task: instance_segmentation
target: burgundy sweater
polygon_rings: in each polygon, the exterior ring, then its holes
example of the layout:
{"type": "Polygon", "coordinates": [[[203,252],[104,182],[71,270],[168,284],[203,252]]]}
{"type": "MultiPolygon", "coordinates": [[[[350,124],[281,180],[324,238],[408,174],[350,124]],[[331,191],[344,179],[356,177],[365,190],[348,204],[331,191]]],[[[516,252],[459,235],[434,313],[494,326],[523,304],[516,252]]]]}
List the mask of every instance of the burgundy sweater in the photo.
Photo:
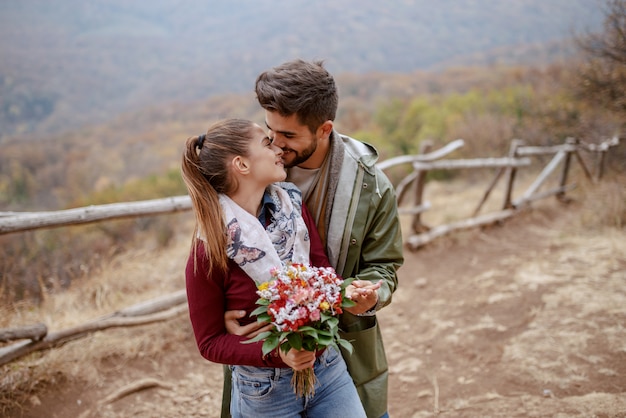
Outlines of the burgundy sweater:
{"type": "MultiPolygon", "coordinates": [[[[287,367],[275,351],[269,355],[262,357],[262,342],[243,344],[245,337],[228,334],[225,328],[224,313],[228,310],[245,310],[248,315],[257,307],[256,302],[258,298],[256,283],[237,264],[229,260],[229,272],[213,274],[207,278],[207,263],[203,241],[198,241],[195,259],[193,249],[188,259],[186,269],[186,286],[190,317],[196,341],[201,355],[209,361],[225,364],[264,367],[287,367]],[[194,260],[197,264],[194,271],[194,260]]],[[[312,217],[304,205],[302,215],[309,231],[310,241],[310,264],[317,267],[331,267],[312,217]]],[[[246,320],[239,320],[243,324],[253,322],[257,319],[246,317],[246,320]]]]}

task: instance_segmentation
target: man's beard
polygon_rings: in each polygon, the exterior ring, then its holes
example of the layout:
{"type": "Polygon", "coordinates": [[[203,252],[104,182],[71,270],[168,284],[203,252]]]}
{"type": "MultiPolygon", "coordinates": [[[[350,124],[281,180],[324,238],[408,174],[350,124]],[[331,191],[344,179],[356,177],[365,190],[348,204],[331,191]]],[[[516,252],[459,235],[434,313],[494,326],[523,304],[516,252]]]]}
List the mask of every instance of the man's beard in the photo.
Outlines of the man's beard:
{"type": "Polygon", "coordinates": [[[284,168],[290,168],[301,164],[308,160],[317,148],[317,139],[314,139],[311,143],[309,147],[300,152],[297,152],[293,150],[288,148],[283,150],[284,152],[295,155],[292,161],[284,161],[284,168]]]}

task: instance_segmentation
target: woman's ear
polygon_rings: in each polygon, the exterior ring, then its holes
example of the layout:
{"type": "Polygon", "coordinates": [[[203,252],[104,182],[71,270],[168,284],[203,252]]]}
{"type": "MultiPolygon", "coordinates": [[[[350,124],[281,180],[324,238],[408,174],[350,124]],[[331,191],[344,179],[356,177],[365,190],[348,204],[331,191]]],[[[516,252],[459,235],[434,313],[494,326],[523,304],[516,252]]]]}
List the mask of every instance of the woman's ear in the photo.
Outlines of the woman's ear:
{"type": "Polygon", "coordinates": [[[240,156],[237,156],[233,158],[232,163],[231,163],[235,172],[242,174],[246,174],[250,171],[249,162],[244,157],[240,156]]]}

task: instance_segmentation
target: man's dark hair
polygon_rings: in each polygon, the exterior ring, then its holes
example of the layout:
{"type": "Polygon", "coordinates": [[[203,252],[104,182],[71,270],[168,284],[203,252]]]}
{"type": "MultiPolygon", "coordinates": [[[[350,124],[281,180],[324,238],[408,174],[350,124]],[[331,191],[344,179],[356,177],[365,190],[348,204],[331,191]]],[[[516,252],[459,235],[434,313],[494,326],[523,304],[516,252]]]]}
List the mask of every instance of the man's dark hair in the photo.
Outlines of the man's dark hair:
{"type": "Polygon", "coordinates": [[[260,74],[255,82],[255,90],[258,101],[263,108],[269,111],[276,111],[282,116],[289,116],[296,114],[299,122],[308,127],[311,132],[315,132],[318,127],[326,121],[335,119],[338,103],[338,96],[334,78],[323,66],[323,61],[307,62],[299,58],[282,64],[260,74]]]}

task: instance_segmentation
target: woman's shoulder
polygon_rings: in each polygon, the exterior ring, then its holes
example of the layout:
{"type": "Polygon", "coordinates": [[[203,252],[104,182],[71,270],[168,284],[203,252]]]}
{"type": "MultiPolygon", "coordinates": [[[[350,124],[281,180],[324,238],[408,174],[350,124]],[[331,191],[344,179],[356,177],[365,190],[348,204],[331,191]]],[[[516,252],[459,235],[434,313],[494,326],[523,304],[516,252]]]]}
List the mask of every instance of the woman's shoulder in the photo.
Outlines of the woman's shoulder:
{"type": "Polygon", "coordinates": [[[291,201],[295,203],[301,207],[303,198],[302,197],[302,193],[300,189],[293,183],[289,182],[277,182],[270,186],[270,191],[272,187],[276,189],[273,190],[281,190],[286,192],[291,201]]]}
{"type": "Polygon", "coordinates": [[[278,182],[273,184],[274,187],[278,187],[286,191],[291,194],[293,193],[296,194],[302,195],[301,191],[294,183],[290,182],[278,182]]]}

